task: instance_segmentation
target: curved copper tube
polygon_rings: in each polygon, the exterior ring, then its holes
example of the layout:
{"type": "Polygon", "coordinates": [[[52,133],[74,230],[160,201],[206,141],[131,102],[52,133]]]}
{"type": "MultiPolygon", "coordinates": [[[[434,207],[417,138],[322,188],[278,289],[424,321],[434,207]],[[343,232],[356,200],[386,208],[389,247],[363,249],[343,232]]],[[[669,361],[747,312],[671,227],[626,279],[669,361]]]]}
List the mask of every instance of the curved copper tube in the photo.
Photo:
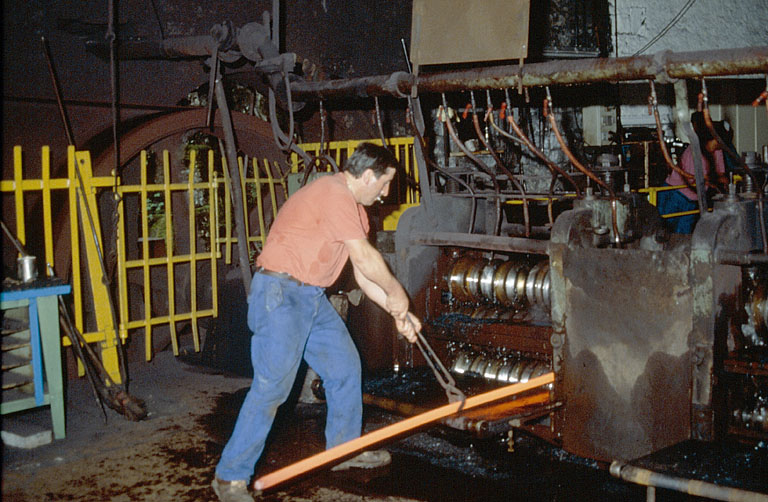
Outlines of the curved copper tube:
{"type": "Polygon", "coordinates": [[[612,223],[614,234],[614,243],[619,246],[621,238],[618,231],[617,216],[617,202],[615,193],[612,188],[602,181],[598,177],[579,162],[570,150],[564,140],[559,130],[553,113],[549,113],[548,107],[550,106],[550,99],[549,95],[543,102],[543,115],[548,118],[552,129],[562,149],[574,166],[591,179],[608,191],[611,203],[612,223]]]}
{"type": "Polygon", "coordinates": [[[523,186],[515,177],[511,171],[504,165],[496,152],[489,144],[481,130],[477,113],[474,94],[472,91],[471,93],[473,124],[478,138],[483,145],[490,153],[496,163],[497,167],[503,171],[520,192],[523,197],[523,207],[525,230],[525,236],[530,238],[530,226],[529,203],[523,186]]]}
{"type": "Polygon", "coordinates": [[[728,145],[723,140],[716,131],[709,112],[707,95],[704,80],[702,80],[703,96],[703,117],[707,128],[712,136],[717,142],[723,151],[729,154],[733,158],[738,161],[740,165],[751,179],[756,189],[758,209],[758,219],[760,224],[761,236],[763,247],[763,253],[768,255],[768,234],[766,231],[766,224],[764,214],[764,199],[763,188],[758,182],[752,171],[738,154],[728,145]]]}
{"type": "Polygon", "coordinates": [[[655,119],[656,125],[657,138],[659,142],[660,149],[667,165],[671,169],[675,171],[685,179],[695,180],[695,176],[688,173],[676,165],[673,161],[663,139],[662,127],[658,110],[658,104],[654,81],[649,79],[651,90],[651,94],[649,97],[649,113],[653,114],[655,119]]]}
{"type": "Polygon", "coordinates": [[[754,107],[758,107],[761,102],[765,102],[767,109],[768,107],[768,89],[766,89],[761,92],[755,100],[750,104],[754,107]]]}
{"type": "MultiPolygon", "coordinates": [[[[671,158],[663,138],[662,126],[658,109],[658,102],[654,82],[650,79],[651,91],[649,98],[649,112],[654,115],[656,125],[657,137],[662,154],[668,167],[679,174],[690,188],[695,190],[695,176],[685,171],[675,164],[671,158]],[[688,181],[693,181],[693,184],[689,184],[688,181]]],[[[705,179],[706,186],[712,188],[722,194],[722,190],[705,179]]]]}
{"type": "MultiPolygon", "coordinates": [[[[490,123],[495,130],[503,136],[515,142],[525,145],[525,143],[520,139],[514,137],[507,132],[497,126],[493,118],[493,114],[492,113],[493,109],[491,105],[489,105],[485,120],[490,123]]],[[[554,224],[552,209],[554,194],[553,190],[557,180],[557,177],[550,167],[550,172],[552,172],[552,179],[548,194],[548,215],[550,224],[554,224]]],[[[500,118],[502,115],[502,109],[500,112],[500,118]]]]}
{"type": "MultiPolygon", "coordinates": [[[[425,156],[424,159],[433,169],[439,172],[447,177],[452,179],[466,188],[472,196],[472,204],[469,227],[468,233],[474,233],[474,229],[476,214],[476,208],[477,204],[474,190],[470,185],[446,170],[442,168],[429,158],[425,156]]],[[[407,110],[407,122],[409,123],[416,138],[420,143],[422,149],[426,149],[427,145],[425,140],[419,131],[414,117],[413,116],[413,110],[410,105],[407,110]]]]}
{"type": "Polygon", "coordinates": [[[501,197],[499,185],[495,175],[484,163],[468,150],[458,137],[447,113],[447,102],[443,94],[443,105],[440,106],[438,111],[439,117],[446,125],[450,136],[460,149],[468,158],[485,172],[490,175],[494,186],[494,190],[496,194],[496,221],[494,227],[494,235],[498,235],[498,231],[500,226],[501,216],[501,197]]]}
{"type": "MultiPolygon", "coordinates": [[[[532,153],[544,162],[551,170],[560,174],[569,181],[574,188],[578,197],[582,196],[581,190],[573,178],[556,164],[545,156],[532,142],[524,133],[514,119],[509,102],[507,102],[507,121],[514,131],[532,153]]],[[[509,101],[508,91],[505,90],[506,99],[509,101]]]]}

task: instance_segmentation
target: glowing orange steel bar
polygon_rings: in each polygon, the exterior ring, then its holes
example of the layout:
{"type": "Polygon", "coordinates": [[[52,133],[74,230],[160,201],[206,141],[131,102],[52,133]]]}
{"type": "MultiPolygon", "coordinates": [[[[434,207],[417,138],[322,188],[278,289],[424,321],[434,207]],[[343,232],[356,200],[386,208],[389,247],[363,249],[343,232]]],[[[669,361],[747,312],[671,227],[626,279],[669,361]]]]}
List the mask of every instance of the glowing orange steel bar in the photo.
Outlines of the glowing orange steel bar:
{"type": "MultiPolygon", "coordinates": [[[[454,402],[412,417],[377,430],[287,466],[261,477],[254,482],[254,490],[265,490],[290,479],[338,460],[376,444],[422,426],[436,421],[458,412],[461,402],[454,402]]],[[[521,393],[534,388],[552,383],[554,379],[554,373],[550,372],[527,382],[514,384],[471,397],[467,398],[463,409],[468,409],[521,393]]]]}

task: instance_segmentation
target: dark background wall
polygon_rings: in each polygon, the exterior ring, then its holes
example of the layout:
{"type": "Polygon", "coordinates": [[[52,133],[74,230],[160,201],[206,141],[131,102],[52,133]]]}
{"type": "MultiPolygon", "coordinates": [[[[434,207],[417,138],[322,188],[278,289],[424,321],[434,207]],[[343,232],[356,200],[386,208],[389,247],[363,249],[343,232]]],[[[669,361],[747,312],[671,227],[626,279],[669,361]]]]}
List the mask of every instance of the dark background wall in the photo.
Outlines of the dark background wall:
{"type": "MultiPolygon", "coordinates": [[[[47,38],[77,145],[99,150],[105,145],[90,141],[100,133],[111,140],[111,91],[109,62],[86,51],[85,40],[103,40],[107,31],[108,3],[103,0],[35,0],[26,2],[3,2],[3,177],[11,166],[12,146],[21,144],[26,154],[38,158],[41,145],[51,145],[56,166],[64,160],[66,139],[54,98],[54,92],[41,42],[43,36],[47,38]]],[[[283,2],[282,23],[283,50],[294,52],[313,66],[316,78],[342,78],[385,73],[405,68],[400,39],[410,37],[410,0],[396,0],[387,2],[313,1],[283,2]]],[[[136,0],[117,2],[119,13],[118,35],[120,39],[147,40],[208,34],[213,24],[230,21],[237,27],[261,19],[262,11],[271,9],[271,1],[238,0],[195,2],[176,0],[136,0]]],[[[119,68],[121,119],[128,120],[160,111],[162,107],[176,105],[193,89],[207,81],[207,68],[202,61],[120,61],[119,68]]]]}

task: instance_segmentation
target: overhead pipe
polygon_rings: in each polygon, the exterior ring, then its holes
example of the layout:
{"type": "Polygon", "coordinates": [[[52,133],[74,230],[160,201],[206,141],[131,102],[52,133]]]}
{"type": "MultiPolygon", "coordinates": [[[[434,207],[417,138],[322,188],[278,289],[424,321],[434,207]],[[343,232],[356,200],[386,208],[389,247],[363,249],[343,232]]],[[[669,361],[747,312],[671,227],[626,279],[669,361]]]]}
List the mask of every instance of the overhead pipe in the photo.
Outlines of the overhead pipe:
{"type": "Polygon", "coordinates": [[[528,64],[522,67],[518,65],[506,65],[441,72],[416,76],[405,72],[396,72],[392,74],[351,79],[343,79],[318,82],[294,82],[290,85],[297,100],[315,100],[358,96],[391,95],[402,97],[410,94],[412,87],[416,86],[421,93],[432,93],[555,85],[606,82],[652,80],[663,82],[678,79],[768,73],[768,45],[744,48],[685,52],[662,52],[657,54],[618,58],[597,58],[570,60],[561,60],[528,64]]]}
{"type": "Polygon", "coordinates": [[[715,500],[735,502],[768,502],[768,495],[730,487],[722,486],[699,480],[681,478],[634,466],[618,460],[612,462],[609,470],[612,476],[623,480],[653,488],[662,488],[686,494],[715,500]]]}
{"type": "MultiPolygon", "coordinates": [[[[414,86],[421,92],[445,92],[604,82],[651,80],[662,82],[678,79],[768,73],[768,45],[742,48],[683,52],[664,51],[655,54],[616,58],[590,58],[570,60],[560,60],[520,65],[503,65],[415,75],[402,71],[384,75],[314,82],[294,81],[290,85],[296,99],[300,101],[350,97],[355,96],[363,97],[389,95],[404,97],[410,95],[414,86]]],[[[286,67],[270,37],[268,23],[251,22],[238,29],[227,23],[214,25],[209,35],[167,38],[159,41],[120,41],[116,56],[122,60],[179,59],[210,57],[218,47],[220,59],[231,63],[243,57],[260,66],[275,64],[286,67]]],[[[106,44],[101,41],[86,41],[86,49],[103,57],[108,54],[106,44]]]]}

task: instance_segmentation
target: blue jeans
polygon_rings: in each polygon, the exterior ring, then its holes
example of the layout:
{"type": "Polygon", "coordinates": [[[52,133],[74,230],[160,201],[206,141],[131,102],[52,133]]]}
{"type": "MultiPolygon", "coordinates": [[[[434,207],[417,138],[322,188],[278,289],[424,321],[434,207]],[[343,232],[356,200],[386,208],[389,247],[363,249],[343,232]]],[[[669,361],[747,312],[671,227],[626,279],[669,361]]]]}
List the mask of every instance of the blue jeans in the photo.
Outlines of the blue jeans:
{"type": "Polygon", "coordinates": [[[250,480],[257,461],[261,455],[278,407],[287,399],[293,385],[302,357],[322,378],[327,400],[327,415],[325,433],[327,449],[360,436],[362,425],[361,365],[357,350],[343,321],[326,297],[323,288],[299,285],[290,281],[257,273],[253,276],[248,302],[248,324],[253,334],[251,341],[251,357],[254,373],[253,381],[242,406],[231,437],[224,449],[215,471],[220,480],[250,480]]]}
{"type": "MultiPolygon", "coordinates": [[[[699,209],[697,200],[690,200],[678,190],[667,190],[658,193],[657,208],[661,215],[695,210],[699,209]]],[[[695,224],[699,217],[698,213],[664,219],[671,232],[683,234],[691,234],[695,224]]]]}

